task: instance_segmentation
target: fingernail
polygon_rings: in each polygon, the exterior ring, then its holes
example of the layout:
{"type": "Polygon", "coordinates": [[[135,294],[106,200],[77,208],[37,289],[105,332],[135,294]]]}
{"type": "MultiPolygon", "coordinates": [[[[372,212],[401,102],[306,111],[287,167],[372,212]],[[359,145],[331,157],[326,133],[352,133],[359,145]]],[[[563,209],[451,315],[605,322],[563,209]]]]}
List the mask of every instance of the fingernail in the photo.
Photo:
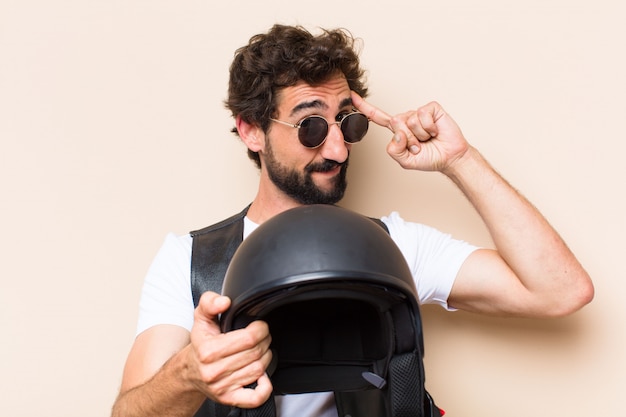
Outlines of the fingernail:
{"type": "Polygon", "coordinates": [[[411,145],[409,149],[411,153],[416,154],[419,152],[419,147],[416,145],[411,145]]]}
{"type": "Polygon", "coordinates": [[[400,138],[399,133],[398,135],[397,133],[393,135],[393,138],[394,142],[398,143],[400,142],[400,138]]]}

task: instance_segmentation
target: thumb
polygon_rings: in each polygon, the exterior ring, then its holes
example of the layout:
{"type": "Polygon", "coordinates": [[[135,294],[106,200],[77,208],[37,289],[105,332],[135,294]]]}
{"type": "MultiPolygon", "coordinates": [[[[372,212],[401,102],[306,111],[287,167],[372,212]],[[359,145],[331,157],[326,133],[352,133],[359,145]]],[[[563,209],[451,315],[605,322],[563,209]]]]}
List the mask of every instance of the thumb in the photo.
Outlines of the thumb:
{"type": "Polygon", "coordinates": [[[201,297],[197,306],[194,312],[194,323],[198,325],[209,326],[210,328],[214,328],[216,333],[220,333],[218,323],[219,314],[224,313],[230,306],[231,302],[229,298],[213,292],[205,292],[201,297]]]}

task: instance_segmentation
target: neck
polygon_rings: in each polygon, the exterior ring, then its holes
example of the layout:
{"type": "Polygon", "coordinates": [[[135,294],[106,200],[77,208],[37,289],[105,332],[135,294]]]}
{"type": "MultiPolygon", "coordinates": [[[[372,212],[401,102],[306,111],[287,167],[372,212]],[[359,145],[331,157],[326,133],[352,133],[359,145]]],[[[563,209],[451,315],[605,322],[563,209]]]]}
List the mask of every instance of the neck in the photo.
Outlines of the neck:
{"type": "Polygon", "coordinates": [[[280,213],[290,209],[302,205],[290,199],[286,199],[283,201],[278,201],[275,199],[268,200],[257,195],[257,196],[253,201],[246,216],[255,223],[260,224],[280,213]]]}
{"type": "Polygon", "coordinates": [[[272,183],[266,175],[264,176],[262,172],[257,194],[248,211],[247,217],[255,223],[260,224],[269,219],[282,212],[303,205],[285,194],[272,183]]]}

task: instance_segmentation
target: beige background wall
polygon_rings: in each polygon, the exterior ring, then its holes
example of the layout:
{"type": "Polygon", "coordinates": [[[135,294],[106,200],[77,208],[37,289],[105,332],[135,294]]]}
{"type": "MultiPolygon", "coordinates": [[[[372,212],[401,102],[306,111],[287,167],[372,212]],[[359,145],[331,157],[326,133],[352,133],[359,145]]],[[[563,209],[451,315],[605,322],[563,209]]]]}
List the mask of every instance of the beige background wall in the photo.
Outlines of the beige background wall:
{"type": "MultiPolygon", "coordinates": [[[[394,114],[436,99],[453,115],[467,136],[501,172],[542,210],[565,238],[594,278],[598,296],[591,305],[568,319],[544,321],[494,319],[425,308],[428,386],[450,416],[517,417],[537,414],[554,416],[623,415],[623,392],[626,382],[624,237],[626,233],[624,189],[626,34],[622,1],[402,1],[190,1],[0,0],[0,257],[0,416],[47,416],[62,417],[107,416],[119,385],[124,358],[133,340],[138,298],[144,273],[167,232],[182,233],[211,223],[243,207],[253,196],[258,177],[241,144],[229,132],[232,123],[221,103],[225,96],[227,71],[234,50],[275,22],[302,24],[310,28],[345,26],[364,40],[363,63],[369,72],[372,102],[394,114]]],[[[347,206],[376,217],[398,209],[406,218],[427,223],[479,244],[490,245],[482,224],[454,187],[438,174],[405,172],[384,154],[388,132],[375,126],[365,142],[354,149],[347,206]]]]}

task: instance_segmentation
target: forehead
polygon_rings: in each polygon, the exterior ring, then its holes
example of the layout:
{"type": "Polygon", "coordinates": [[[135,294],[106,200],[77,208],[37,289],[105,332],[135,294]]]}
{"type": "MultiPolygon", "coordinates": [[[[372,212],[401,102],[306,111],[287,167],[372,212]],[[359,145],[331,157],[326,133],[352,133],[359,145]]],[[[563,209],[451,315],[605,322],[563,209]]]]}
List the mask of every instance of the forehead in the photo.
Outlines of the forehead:
{"type": "Polygon", "coordinates": [[[286,87],[279,92],[277,98],[277,110],[280,115],[293,115],[308,109],[313,108],[322,110],[326,109],[337,110],[351,105],[350,90],[347,82],[343,76],[338,76],[318,85],[313,86],[302,81],[292,86],[286,87]]]}

